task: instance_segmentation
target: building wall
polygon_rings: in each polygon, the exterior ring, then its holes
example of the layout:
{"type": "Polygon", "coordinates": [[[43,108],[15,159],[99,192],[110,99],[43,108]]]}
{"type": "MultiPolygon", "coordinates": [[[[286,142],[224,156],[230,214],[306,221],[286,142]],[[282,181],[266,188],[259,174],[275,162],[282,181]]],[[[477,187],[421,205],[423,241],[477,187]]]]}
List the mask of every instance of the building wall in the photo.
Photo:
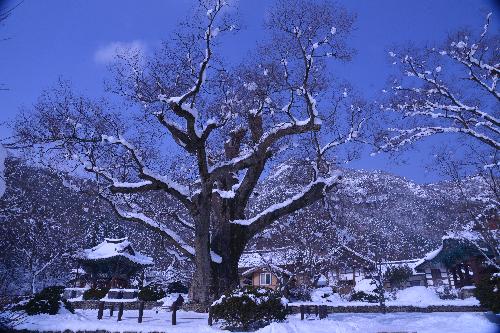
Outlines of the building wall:
{"type": "MultiPolygon", "coordinates": [[[[240,283],[241,287],[247,285],[243,282],[248,279],[251,281],[251,285],[257,287],[261,286],[260,281],[260,274],[263,273],[269,273],[269,271],[267,270],[262,269],[260,270],[255,271],[250,275],[252,276],[242,277],[240,279],[240,283]]],[[[277,277],[272,273],[271,274],[271,284],[269,285],[261,285],[264,287],[275,289],[278,287],[279,282],[277,277]]]]}
{"type": "Polygon", "coordinates": [[[439,263],[440,264],[427,264],[425,268],[425,277],[427,286],[441,286],[439,285],[454,287],[454,283],[452,278],[450,276],[447,269],[443,264],[439,263]]]}

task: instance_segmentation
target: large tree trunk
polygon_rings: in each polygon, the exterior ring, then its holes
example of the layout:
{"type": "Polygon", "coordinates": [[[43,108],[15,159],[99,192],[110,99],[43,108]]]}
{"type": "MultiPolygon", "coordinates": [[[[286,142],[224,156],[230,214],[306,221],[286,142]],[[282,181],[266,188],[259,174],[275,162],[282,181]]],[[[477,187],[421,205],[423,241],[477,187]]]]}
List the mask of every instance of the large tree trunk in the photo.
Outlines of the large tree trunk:
{"type": "Polygon", "coordinates": [[[195,260],[196,269],[193,278],[189,293],[190,299],[192,302],[200,305],[200,310],[206,310],[212,301],[211,292],[212,273],[210,247],[210,196],[201,192],[199,202],[199,209],[195,218],[195,249],[196,253],[195,260]]]}
{"type": "Polygon", "coordinates": [[[239,228],[235,225],[230,225],[226,232],[216,234],[212,241],[212,247],[214,251],[221,255],[222,259],[221,264],[214,265],[213,270],[213,294],[217,297],[229,290],[232,290],[239,286],[239,280],[238,263],[241,256],[248,241],[246,236],[241,227],[239,228]]]}

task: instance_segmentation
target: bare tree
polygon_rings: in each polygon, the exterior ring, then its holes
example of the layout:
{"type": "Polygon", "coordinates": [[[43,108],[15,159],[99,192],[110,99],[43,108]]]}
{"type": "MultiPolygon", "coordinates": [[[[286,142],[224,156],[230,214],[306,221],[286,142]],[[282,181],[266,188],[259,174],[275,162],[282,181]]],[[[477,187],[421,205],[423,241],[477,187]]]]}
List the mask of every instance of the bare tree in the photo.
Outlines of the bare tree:
{"type": "MultiPolygon", "coordinates": [[[[497,83],[500,73],[499,39],[497,35],[492,37],[487,37],[491,12],[488,16],[482,32],[477,39],[467,31],[460,31],[451,37],[444,46],[427,49],[422,52],[415,50],[402,50],[401,55],[391,51],[389,55],[399,62],[402,76],[394,81],[392,101],[387,108],[401,113],[407,120],[408,128],[393,129],[395,135],[387,137],[381,149],[395,149],[433,135],[445,133],[458,133],[474,140],[496,151],[500,148],[498,137],[500,133],[498,116],[499,110],[500,93],[497,88],[497,83]]],[[[497,167],[497,160],[493,160],[489,167],[497,167]]]]}
{"type": "Polygon", "coordinates": [[[381,107],[387,110],[396,111],[402,115],[401,123],[387,133],[379,137],[379,150],[398,150],[425,138],[442,134],[454,135],[459,141],[460,149],[449,149],[440,155],[439,164],[448,176],[456,180],[471,171],[481,176],[488,184],[490,188],[492,204],[498,207],[498,181],[500,162],[498,158],[500,127],[499,115],[500,95],[497,85],[500,73],[499,35],[489,33],[491,13],[487,15],[483,29],[478,35],[465,30],[461,30],[451,35],[443,45],[422,50],[406,49],[389,53],[394,62],[400,69],[398,78],[394,79],[389,103],[381,107]]]}
{"type": "Polygon", "coordinates": [[[298,0],[278,2],[266,23],[270,36],[269,41],[260,46],[252,58],[234,70],[224,68],[218,42],[222,35],[237,31],[224,0],[200,2],[196,15],[183,25],[181,31],[149,60],[137,53],[124,55],[114,68],[117,80],[109,87],[142,110],[130,116],[124,111],[117,112],[109,105],[74,94],[65,84],[42,95],[33,110],[24,111],[16,123],[17,145],[33,148],[61,166],[80,165],[87,171],[96,176],[103,186],[101,194],[111,205],[120,218],[142,224],[171,242],[182,255],[194,261],[196,267],[190,291],[192,301],[206,306],[214,296],[238,284],[238,261],[248,241],[275,221],[320,199],[328,192],[336,188],[341,178],[340,173],[325,163],[316,163],[315,171],[305,187],[289,189],[290,197],[251,215],[248,210],[249,201],[263,173],[279,160],[291,156],[315,135],[308,151],[320,161],[343,144],[362,139],[361,131],[364,120],[358,107],[342,110],[345,117],[341,124],[328,118],[333,87],[328,78],[327,59],[349,60],[351,51],[345,45],[345,40],[351,29],[354,17],[342,9],[329,4],[298,0]],[[162,196],[175,199],[178,206],[174,217],[154,219],[158,212],[147,206],[162,196]]]}
{"type": "MultiPolygon", "coordinates": [[[[0,4],[0,27],[5,24],[5,22],[11,15],[14,10],[15,9],[23,2],[21,1],[14,6],[10,8],[3,8],[0,4]]],[[[0,83],[0,91],[3,90],[8,90],[5,86],[5,84],[4,83],[0,83]]],[[[4,41],[8,39],[8,38],[0,36],[0,41],[4,41]]]]}

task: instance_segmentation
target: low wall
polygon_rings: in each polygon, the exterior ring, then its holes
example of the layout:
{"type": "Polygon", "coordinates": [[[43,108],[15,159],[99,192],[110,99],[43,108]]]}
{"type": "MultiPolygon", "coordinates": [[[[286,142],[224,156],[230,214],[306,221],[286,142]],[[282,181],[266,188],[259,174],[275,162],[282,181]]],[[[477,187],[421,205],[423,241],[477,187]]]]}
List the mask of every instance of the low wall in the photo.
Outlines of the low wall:
{"type": "MultiPolygon", "coordinates": [[[[483,312],[488,310],[478,306],[466,306],[444,305],[442,306],[429,306],[425,307],[409,306],[386,306],[386,312],[420,312],[424,313],[439,312],[483,312]]],[[[328,313],[377,313],[381,312],[379,305],[367,306],[329,306],[325,304],[328,313]]],[[[300,313],[300,305],[292,305],[287,307],[291,314],[295,314],[300,313]]],[[[316,305],[304,305],[306,313],[315,314],[316,310],[316,305]]]]}
{"type": "MultiPolygon", "coordinates": [[[[101,301],[97,300],[83,300],[79,301],[70,301],[71,305],[76,309],[93,309],[97,310],[101,301]]],[[[122,303],[124,304],[124,310],[138,310],[139,308],[140,301],[126,302],[108,302],[104,301],[104,308],[107,309],[111,308],[114,304],[115,311],[118,311],[119,304],[122,303]]],[[[163,302],[157,302],[152,301],[148,302],[144,302],[144,309],[149,310],[158,307],[162,306],[163,302]]]]}

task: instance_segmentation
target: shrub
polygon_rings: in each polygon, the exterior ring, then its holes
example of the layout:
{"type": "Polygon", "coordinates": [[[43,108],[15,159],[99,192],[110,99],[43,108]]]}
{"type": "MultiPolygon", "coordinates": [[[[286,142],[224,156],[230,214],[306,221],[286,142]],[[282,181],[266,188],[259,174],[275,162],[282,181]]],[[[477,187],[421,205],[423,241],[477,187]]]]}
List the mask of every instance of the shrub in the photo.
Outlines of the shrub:
{"type": "Polygon", "coordinates": [[[279,293],[270,289],[264,288],[244,287],[231,292],[225,293],[220,299],[213,303],[211,309],[214,321],[224,321],[224,329],[245,331],[254,330],[263,327],[274,321],[283,321],[286,317],[286,299],[282,298],[279,293]]]}
{"type": "Polygon", "coordinates": [[[392,287],[400,288],[398,287],[404,287],[404,285],[413,274],[413,270],[407,265],[388,267],[384,275],[384,280],[390,283],[392,287]]]}
{"type": "Polygon", "coordinates": [[[189,288],[181,282],[180,281],[176,281],[168,284],[167,289],[167,293],[188,293],[188,290],[189,288]]]}
{"type": "Polygon", "coordinates": [[[90,288],[92,289],[87,289],[83,294],[82,298],[85,300],[99,300],[105,297],[108,292],[109,292],[109,288],[90,288]]]}
{"type": "Polygon", "coordinates": [[[361,301],[366,302],[375,303],[379,302],[379,296],[375,294],[368,293],[361,291],[357,291],[353,293],[352,293],[350,297],[350,301],[361,301]]]}
{"type": "Polygon", "coordinates": [[[151,284],[149,285],[144,287],[139,290],[138,296],[139,300],[144,301],[156,301],[165,297],[166,293],[162,288],[160,285],[155,284],[151,284]]]}
{"type": "Polygon", "coordinates": [[[65,288],[61,286],[54,286],[52,287],[48,287],[44,289],[40,292],[36,294],[26,303],[22,305],[22,309],[29,315],[34,315],[44,313],[48,314],[53,315],[57,314],[62,306],[67,310],[72,313],[74,313],[74,309],[68,301],[61,296],[65,288]]]}
{"type": "Polygon", "coordinates": [[[290,299],[304,301],[310,301],[311,299],[312,288],[308,286],[304,285],[303,285],[298,286],[293,288],[290,288],[289,291],[290,299]]]}
{"type": "Polygon", "coordinates": [[[498,273],[491,275],[486,275],[476,284],[476,288],[474,292],[475,296],[480,302],[481,306],[482,306],[496,313],[500,313],[500,277],[498,273]]]}
{"type": "Polygon", "coordinates": [[[453,299],[457,299],[458,297],[458,291],[455,289],[448,286],[440,286],[435,289],[436,294],[438,295],[440,299],[448,300],[453,299]]]}

